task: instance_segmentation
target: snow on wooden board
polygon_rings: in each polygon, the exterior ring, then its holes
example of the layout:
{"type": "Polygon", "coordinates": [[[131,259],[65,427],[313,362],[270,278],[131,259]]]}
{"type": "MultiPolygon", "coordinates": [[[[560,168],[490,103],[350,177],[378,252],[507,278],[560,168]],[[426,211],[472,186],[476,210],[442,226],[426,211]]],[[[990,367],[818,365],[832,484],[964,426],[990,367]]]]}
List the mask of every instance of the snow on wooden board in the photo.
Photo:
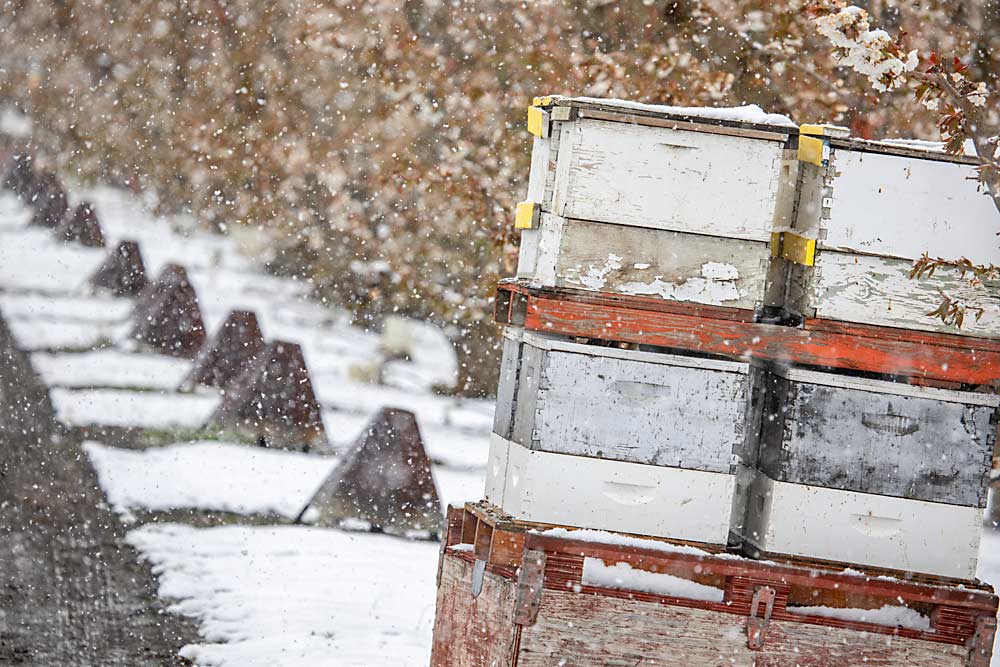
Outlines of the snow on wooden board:
{"type": "Polygon", "coordinates": [[[169,610],[195,618],[204,642],[183,647],[180,654],[202,667],[369,667],[381,665],[423,667],[428,664],[435,607],[435,577],[439,545],[384,536],[302,527],[232,527],[201,529],[169,524],[145,526],[129,533],[127,540],[150,562],[159,578],[159,595],[173,602],[169,610]]]}
{"type": "Polygon", "coordinates": [[[562,102],[580,102],[594,104],[628,110],[660,114],[755,124],[775,125],[788,128],[798,127],[790,118],[782,114],[768,113],[756,104],[752,104],[735,107],[676,106],[641,103],[635,101],[612,98],[581,97],[563,98],[562,102]]]}
{"type": "Polygon", "coordinates": [[[724,590],[709,586],[669,574],[652,572],[633,568],[628,563],[620,562],[609,565],[599,558],[588,557],[584,559],[582,578],[583,585],[651,593],[689,599],[713,602],[723,602],[724,590]]]}
{"type": "Polygon", "coordinates": [[[109,349],[75,354],[69,353],[36,353],[31,355],[32,365],[49,387],[82,388],[122,388],[175,390],[190,371],[191,363],[187,360],[160,355],[130,353],[109,349]]]}
{"type": "MultiPolygon", "coordinates": [[[[127,517],[135,510],[160,511],[183,509],[230,512],[243,515],[258,514],[276,514],[287,519],[294,519],[337,464],[337,458],[221,442],[201,442],[181,443],[141,450],[115,448],[88,441],[83,445],[97,473],[99,481],[115,511],[127,517]]],[[[483,470],[456,470],[434,465],[432,473],[443,504],[460,504],[482,496],[483,470]]]]}

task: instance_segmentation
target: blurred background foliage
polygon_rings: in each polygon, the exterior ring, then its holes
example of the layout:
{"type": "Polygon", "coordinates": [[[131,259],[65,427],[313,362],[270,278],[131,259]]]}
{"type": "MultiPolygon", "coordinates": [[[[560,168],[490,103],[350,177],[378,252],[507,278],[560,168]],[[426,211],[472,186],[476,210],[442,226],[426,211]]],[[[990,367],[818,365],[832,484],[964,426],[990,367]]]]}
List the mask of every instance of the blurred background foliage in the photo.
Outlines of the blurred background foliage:
{"type": "MultiPolygon", "coordinates": [[[[444,325],[458,347],[464,393],[485,394],[496,387],[497,332],[491,321],[491,295],[498,279],[513,272],[517,250],[511,212],[526,190],[530,145],[523,117],[531,96],[550,93],[612,97],[676,105],[730,106],[753,103],[801,122],[831,122],[850,126],[856,136],[937,138],[933,114],[916,106],[908,89],[876,97],[860,77],[835,66],[829,47],[810,25],[804,0],[542,0],[528,3],[505,0],[192,0],[0,0],[0,106],[13,107],[33,118],[32,148],[40,162],[74,182],[104,182],[154,194],[163,212],[186,212],[220,233],[254,229],[248,251],[274,271],[310,280],[317,297],[352,310],[359,324],[378,327],[385,313],[402,313],[444,325]]],[[[879,27],[904,32],[906,46],[958,57],[972,66],[970,77],[996,89],[1000,62],[1000,9],[995,1],[937,0],[906,2],[871,0],[863,4],[879,27]]]]}

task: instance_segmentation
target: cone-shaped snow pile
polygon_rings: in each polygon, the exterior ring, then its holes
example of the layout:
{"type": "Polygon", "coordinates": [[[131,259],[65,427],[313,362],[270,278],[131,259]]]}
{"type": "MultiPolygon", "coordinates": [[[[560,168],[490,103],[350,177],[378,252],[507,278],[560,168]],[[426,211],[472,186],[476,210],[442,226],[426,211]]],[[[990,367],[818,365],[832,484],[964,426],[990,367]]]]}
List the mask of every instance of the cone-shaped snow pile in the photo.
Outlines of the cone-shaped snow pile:
{"type": "Polygon", "coordinates": [[[186,270],[181,266],[169,263],[156,281],[145,288],[136,303],[132,316],[133,327],[131,337],[160,352],[174,356],[188,358],[195,358],[205,341],[206,335],[196,293],[187,276],[186,270]]]}
{"type": "Polygon", "coordinates": [[[69,208],[67,196],[57,177],[49,172],[39,176],[32,191],[28,195],[27,200],[34,208],[34,214],[30,222],[31,225],[53,228],[57,227],[65,216],[69,208]]]}
{"type": "Polygon", "coordinates": [[[327,444],[321,413],[299,345],[283,341],[274,341],[267,346],[238,377],[231,382],[222,401],[209,421],[208,428],[229,431],[256,438],[263,445],[307,451],[326,448],[327,444]]]}
{"type": "Polygon", "coordinates": [[[374,529],[397,534],[409,534],[426,531],[434,536],[438,533],[442,519],[440,501],[415,416],[409,411],[383,407],[313,497],[306,509],[316,513],[318,525],[334,526],[353,521],[366,522],[374,529]]]}
{"type": "Polygon", "coordinates": [[[1,186],[24,200],[35,190],[37,176],[34,170],[34,164],[32,156],[27,154],[17,154],[10,160],[1,186]]]}
{"type": "Polygon", "coordinates": [[[56,231],[57,237],[68,242],[74,242],[89,247],[104,247],[105,243],[104,236],[98,220],[94,206],[88,202],[81,202],[73,212],[66,215],[56,231]]]}
{"type": "Polygon", "coordinates": [[[248,368],[266,346],[255,313],[250,311],[232,311],[220,328],[214,339],[207,344],[199,355],[190,374],[181,386],[181,390],[190,390],[200,385],[212,387],[227,388],[235,378],[248,368]]]}
{"type": "Polygon", "coordinates": [[[138,243],[130,240],[124,240],[108,255],[104,262],[90,279],[91,287],[108,290],[116,296],[124,297],[137,296],[148,286],[144,264],[140,251],[138,243]]]}

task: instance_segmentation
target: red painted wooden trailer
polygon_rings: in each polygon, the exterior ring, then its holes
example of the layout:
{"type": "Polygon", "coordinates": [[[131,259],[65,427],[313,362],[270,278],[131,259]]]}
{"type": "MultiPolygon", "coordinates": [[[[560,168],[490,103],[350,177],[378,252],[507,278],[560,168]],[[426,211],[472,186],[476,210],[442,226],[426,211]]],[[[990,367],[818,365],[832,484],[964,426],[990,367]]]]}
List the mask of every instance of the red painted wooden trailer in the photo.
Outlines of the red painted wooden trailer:
{"type": "Polygon", "coordinates": [[[534,288],[519,280],[502,281],[498,288],[494,317],[499,324],[519,326],[532,331],[626,343],[657,346],[745,360],[752,359],[789,364],[901,376],[916,384],[929,383],[937,386],[1000,385],[1000,341],[809,318],[799,327],[755,322],[751,311],[669,301],[656,298],[616,295],[561,288],[534,288]]]}
{"type": "Polygon", "coordinates": [[[989,667],[996,624],[997,598],[986,586],[951,584],[927,579],[905,580],[816,564],[759,561],[667,542],[592,531],[545,530],[514,521],[484,503],[449,509],[447,535],[442,547],[431,667],[626,667],[732,667],[914,667],[989,667]]]}

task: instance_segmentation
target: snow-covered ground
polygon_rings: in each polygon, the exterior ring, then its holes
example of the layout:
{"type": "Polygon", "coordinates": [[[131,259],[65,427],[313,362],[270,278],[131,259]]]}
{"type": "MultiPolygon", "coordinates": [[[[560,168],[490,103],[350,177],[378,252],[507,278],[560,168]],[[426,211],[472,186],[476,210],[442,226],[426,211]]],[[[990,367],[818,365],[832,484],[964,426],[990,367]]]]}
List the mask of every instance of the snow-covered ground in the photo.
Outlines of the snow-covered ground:
{"type": "Polygon", "coordinates": [[[229,527],[200,529],[172,524],[144,526],[129,533],[129,541],[152,562],[160,581],[160,595],[175,602],[171,610],[196,618],[205,642],[183,648],[182,654],[202,667],[426,667],[429,662],[435,603],[435,580],[438,544],[383,536],[299,527],[229,527]]]}
{"type": "MultiPolygon", "coordinates": [[[[92,442],[83,445],[111,505],[132,528],[128,540],[156,567],[162,596],[175,602],[173,610],[196,618],[203,640],[181,652],[199,666],[424,665],[428,662],[435,601],[437,543],[303,526],[197,528],[175,524],[135,525],[136,519],[175,509],[222,513],[285,524],[293,520],[338,461],[338,457],[270,450],[237,443],[181,440],[167,445],[133,449],[92,442]]],[[[347,449],[383,405],[413,410],[433,464],[432,473],[443,503],[460,503],[481,498],[493,415],[492,402],[463,400],[434,394],[431,387],[451,381],[457,368],[453,350],[442,333],[424,324],[394,321],[384,336],[351,326],[347,315],[310,300],[306,283],[264,274],[240,251],[239,240],[198,231],[188,218],[157,218],[129,194],[104,188],[71,194],[71,202],[93,200],[110,250],[122,239],[138,240],[150,279],[170,261],[186,266],[211,336],[232,309],[255,310],[265,337],[301,344],[334,452],[347,449]],[[382,345],[412,344],[408,360],[383,361],[382,345]],[[361,380],[381,376],[382,385],[361,380]]],[[[111,426],[177,435],[199,432],[220,399],[216,391],[177,392],[192,362],[140,351],[128,339],[132,301],[91,294],[86,281],[108,252],[60,243],[46,230],[25,228],[31,214],[9,194],[0,192],[0,312],[48,386],[59,420],[69,427],[111,426]]]]}
{"type": "MultiPolygon", "coordinates": [[[[337,458],[316,455],[258,448],[245,445],[215,442],[182,443],[143,450],[132,450],[109,447],[89,441],[83,445],[97,472],[100,483],[114,509],[125,516],[134,510],[161,511],[176,509],[194,509],[231,512],[239,514],[276,514],[288,519],[294,519],[337,464],[337,458]]],[[[432,473],[443,503],[458,504],[481,497],[484,479],[481,470],[463,470],[435,464],[432,473]]]]}
{"type": "MultiPolygon", "coordinates": [[[[337,464],[337,457],[269,450],[229,442],[179,441],[156,447],[129,450],[91,441],[84,446],[110,504],[132,527],[128,539],[155,567],[162,597],[172,602],[172,611],[195,618],[202,638],[180,652],[200,667],[425,666],[428,662],[434,613],[437,543],[293,525],[200,528],[172,523],[134,524],[137,519],[176,509],[228,513],[287,525],[337,464]]],[[[193,230],[190,220],[156,218],[131,196],[102,188],[81,195],[94,201],[110,248],[121,238],[137,239],[152,277],[169,261],[186,265],[211,335],[232,308],[255,310],[266,338],[301,343],[334,451],[347,449],[381,406],[403,407],[416,413],[442,502],[456,504],[481,498],[493,415],[492,403],[437,396],[429,389],[454,373],[454,357],[442,335],[426,328],[403,326],[392,335],[416,338],[420,354],[381,366],[382,385],[362,382],[382,363],[381,336],[351,326],[347,316],[309,300],[304,283],[262,274],[231,239],[193,230]]],[[[175,390],[190,369],[191,362],[137,351],[127,340],[131,301],[91,295],[85,283],[106,252],[57,243],[47,230],[24,229],[29,214],[7,194],[0,194],[0,311],[48,385],[60,420],[68,426],[115,426],[185,434],[199,431],[219,400],[215,391],[181,394],[175,390]]],[[[652,590],[690,584],[591,564],[588,575],[609,583],[635,580],[652,590]]],[[[1000,586],[1000,536],[989,530],[983,537],[979,576],[1000,586]]],[[[894,618],[900,610],[888,609],[881,613],[894,618]]]]}

